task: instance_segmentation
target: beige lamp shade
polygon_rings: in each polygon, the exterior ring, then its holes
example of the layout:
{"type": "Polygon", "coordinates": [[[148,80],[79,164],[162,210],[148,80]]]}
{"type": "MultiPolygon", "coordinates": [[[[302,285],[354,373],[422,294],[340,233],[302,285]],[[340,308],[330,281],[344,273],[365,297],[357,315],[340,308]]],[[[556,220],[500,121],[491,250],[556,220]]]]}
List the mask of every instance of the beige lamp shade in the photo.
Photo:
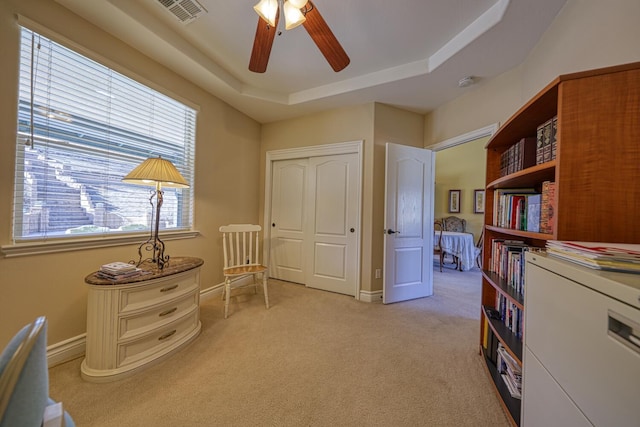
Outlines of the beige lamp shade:
{"type": "Polygon", "coordinates": [[[177,169],[170,161],[163,159],[159,156],[154,158],[148,158],[134,169],[121,180],[124,182],[141,185],[156,186],[159,184],[163,187],[178,188],[188,188],[189,184],[180,173],[177,169]]]}
{"type": "Polygon", "coordinates": [[[306,17],[301,13],[300,8],[294,6],[291,1],[284,2],[285,27],[285,29],[288,30],[292,29],[300,25],[306,21],[306,17]]]}
{"type": "Polygon", "coordinates": [[[278,11],[278,0],[260,0],[260,2],[253,7],[256,13],[273,27],[275,26],[275,22],[278,11]]]}

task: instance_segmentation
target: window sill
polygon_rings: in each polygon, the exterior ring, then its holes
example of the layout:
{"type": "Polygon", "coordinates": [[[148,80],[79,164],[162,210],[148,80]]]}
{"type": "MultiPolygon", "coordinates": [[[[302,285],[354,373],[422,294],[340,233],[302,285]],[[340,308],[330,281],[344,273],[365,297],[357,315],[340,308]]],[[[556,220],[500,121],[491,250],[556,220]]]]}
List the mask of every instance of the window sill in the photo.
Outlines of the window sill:
{"type": "MultiPolygon", "coordinates": [[[[138,244],[138,245],[147,239],[149,235],[146,233],[143,235],[111,236],[79,239],[67,239],[42,242],[28,242],[4,245],[0,249],[6,258],[72,251],[138,244]]],[[[194,238],[200,235],[198,231],[189,230],[187,231],[163,231],[160,238],[164,241],[194,238]]]]}

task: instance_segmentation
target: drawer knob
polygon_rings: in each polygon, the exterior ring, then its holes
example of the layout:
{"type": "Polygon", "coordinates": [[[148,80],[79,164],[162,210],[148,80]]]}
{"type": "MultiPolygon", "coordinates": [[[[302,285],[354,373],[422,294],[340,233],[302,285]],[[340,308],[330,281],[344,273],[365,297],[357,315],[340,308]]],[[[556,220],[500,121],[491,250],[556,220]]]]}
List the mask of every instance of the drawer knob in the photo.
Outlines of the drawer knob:
{"type": "Polygon", "coordinates": [[[177,307],[174,307],[174,308],[167,310],[163,312],[159,313],[159,317],[163,317],[173,313],[177,310],[177,307]]]}
{"type": "Polygon", "coordinates": [[[168,287],[166,287],[161,289],[160,292],[167,292],[175,289],[180,285],[176,284],[168,287]]]}
{"type": "Polygon", "coordinates": [[[173,335],[178,331],[176,330],[175,329],[165,334],[161,335],[158,339],[160,341],[166,340],[167,339],[173,335]]]}

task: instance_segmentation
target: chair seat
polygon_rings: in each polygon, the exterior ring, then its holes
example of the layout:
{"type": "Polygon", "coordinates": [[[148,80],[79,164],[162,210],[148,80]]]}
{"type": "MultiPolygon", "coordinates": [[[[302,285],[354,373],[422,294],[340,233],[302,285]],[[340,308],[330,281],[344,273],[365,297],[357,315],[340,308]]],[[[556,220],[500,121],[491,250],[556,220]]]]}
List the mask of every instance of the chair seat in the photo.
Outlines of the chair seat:
{"type": "Polygon", "coordinates": [[[236,276],[241,275],[254,274],[264,272],[267,270],[267,267],[260,265],[248,265],[246,266],[237,266],[228,268],[223,270],[223,274],[226,276],[236,276]]]}

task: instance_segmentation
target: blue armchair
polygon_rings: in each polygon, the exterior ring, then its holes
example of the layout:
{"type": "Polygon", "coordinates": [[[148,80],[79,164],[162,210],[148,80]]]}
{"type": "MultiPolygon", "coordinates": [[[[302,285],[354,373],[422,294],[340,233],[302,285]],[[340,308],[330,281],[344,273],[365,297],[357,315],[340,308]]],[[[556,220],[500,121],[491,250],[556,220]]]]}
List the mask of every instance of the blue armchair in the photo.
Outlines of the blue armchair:
{"type": "MultiPolygon", "coordinates": [[[[46,317],[40,317],[32,323],[26,326],[14,336],[0,356],[0,427],[18,426],[31,427],[40,427],[43,422],[43,416],[47,407],[56,403],[48,396],[49,390],[48,371],[46,351],[46,317]]],[[[62,425],[66,427],[73,427],[74,423],[68,413],[64,412],[62,425]]]]}

